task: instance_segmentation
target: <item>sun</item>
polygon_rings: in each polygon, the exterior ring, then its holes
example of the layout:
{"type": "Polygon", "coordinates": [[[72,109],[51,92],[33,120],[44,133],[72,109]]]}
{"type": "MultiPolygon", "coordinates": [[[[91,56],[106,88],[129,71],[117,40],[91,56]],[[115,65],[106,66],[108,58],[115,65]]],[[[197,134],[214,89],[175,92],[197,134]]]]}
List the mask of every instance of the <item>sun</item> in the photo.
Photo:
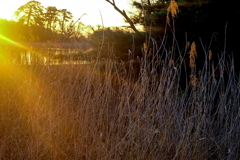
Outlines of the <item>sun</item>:
{"type": "Polygon", "coordinates": [[[10,12],[10,13],[6,10],[4,10],[0,9],[0,18],[3,19],[11,20],[13,16],[13,13],[10,12]]]}
{"type": "Polygon", "coordinates": [[[13,3],[13,2],[9,0],[10,1],[0,1],[0,18],[10,20],[14,19],[14,13],[18,8],[21,4],[20,2],[20,4],[16,3],[13,3]]]}
{"type": "Polygon", "coordinates": [[[0,0],[0,18],[10,20],[14,20],[14,12],[21,6],[25,4],[29,1],[31,0],[0,0]]]}

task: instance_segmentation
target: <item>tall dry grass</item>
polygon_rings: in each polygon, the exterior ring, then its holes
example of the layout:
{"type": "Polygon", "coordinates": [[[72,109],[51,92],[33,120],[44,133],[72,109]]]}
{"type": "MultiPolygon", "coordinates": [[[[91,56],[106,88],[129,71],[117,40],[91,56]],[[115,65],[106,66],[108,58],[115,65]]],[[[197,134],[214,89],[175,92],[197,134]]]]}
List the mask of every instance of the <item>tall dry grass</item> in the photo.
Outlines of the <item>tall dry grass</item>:
{"type": "MultiPolygon", "coordinates": [[[[0,93],[0,159],[113,159],[238,159],[240,155],[240,147],[239,102],[240,93],[239,86],[240,82],[234,71],[233,60],[220,57],[218,65],[214,67],[206,54],[206,61],[200,73],[192,63],[191,75],[186,75],[187,83],[183,89],[180,84],[185,83],[185,79],[181,76],[184,72],[183,66],[188,67],[189,62],[171,52],[164,50],[164,59],[151,65],[152,59],[146,56],[138,62],[140,67],[139,75],[134,77],[134,63],[130,61],[127,68],[125,63],[120,63],[108,58],[104,63],[97,62],[83,65],[66,64],[58,65],[29,65],[1,64],[0,71],[0,93]]],[[[148,52],[147,44],[144,51],[148,52]]]]}
{"type": "MultiPolygon", "coordinates": [[[[66,63],[56,65],[37,63],[33,65],[12,63],[8,56],[1,56],[1,61],[5,60],[9,63],[1,63],[0,70],[0,159],[22,159],[26,160],[39,159],[74,159],[89,160],[102,159],[157,160],[161,159],[172,160],[192,159],[197,160],[208,159],[212,160],[221,159],[235,160],[240,158],[240,127],[239,123],[240,117],[240,88],[240,81],[234,70],[233,58],[226,57],[224,52],[220,55],[217,63],[213,64],[211,59],[213,52],[207,51],[196,53],[196,44],[194,43],[183,54],[178,50],[176,38],[174,39],[173,46],[169,51],[162,42],[159,46],[154,39],[149,36],[150,41],[143,44],[143,56],[137,63],[129,59],[128,63],[118,62],[113,57],[103,61],[96,61],[89,64],[80,64],[66,63]],[[197,54],[205,54],[205,59],[201,71],[196,68],[197,54]],[[189,61],[184,59],[189,52],[189,61]]],[[[112,49],[109,53],[114,57],[112,49]]],[[[11,53],[16,52],[8,48],[11,53]]]]}

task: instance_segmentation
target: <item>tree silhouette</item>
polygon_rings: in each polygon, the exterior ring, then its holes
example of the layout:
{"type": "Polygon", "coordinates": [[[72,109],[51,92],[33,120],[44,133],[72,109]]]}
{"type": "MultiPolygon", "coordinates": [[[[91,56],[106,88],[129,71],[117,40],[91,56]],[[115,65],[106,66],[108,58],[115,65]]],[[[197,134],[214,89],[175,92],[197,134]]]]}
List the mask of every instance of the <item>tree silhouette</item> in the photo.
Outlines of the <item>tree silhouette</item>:
{"type": "Polygon", "coordinates": [[[44,12],[44,7],[42,6],[40,2],[36,1],[29,1],[24,5],[20,6],[15,13],[16,18],[19,20],[19,19],[24,20],[24,23],[26,23],[27,27],[34,25],[43,26],[44,17],[43,10],[44,12]]]}
{"type": "Polygon", "coordinates": [[[132,28],[134,32],[137,32],[135,33],[139,32],[135,26],[134,23],[129,17],[126,13],[125,10],[123,10],[119,9],[115,3],[115,0],[109,1],[111,0],[107,0],[105,1],[112,5],[117,12],[118,12],[125,18],[126,22],[128,22],[130,26],[130,28],[132,28]]]}
{"type": "Polygon", "coordinates": [[[58,14],[59,10],[54,6],[50,6],[46,8],[45,19],[45,20],[47,24],[46,23],[48,30],[49,28],[52,32],[52,25],[58,21],[59,20],[57,16],[58,16],[58,14]]]}
{"type": "Polygon", "coordinates": [[[62,9],[60,10],[59,11],[59,20],[62,32],[63,34],[65,32],[65,28],[64,28],[66,24],[66,22],[68,22],[73,19],[71,18],[73,17],[71,12],[67,11],[67,9],[62,9]]]}

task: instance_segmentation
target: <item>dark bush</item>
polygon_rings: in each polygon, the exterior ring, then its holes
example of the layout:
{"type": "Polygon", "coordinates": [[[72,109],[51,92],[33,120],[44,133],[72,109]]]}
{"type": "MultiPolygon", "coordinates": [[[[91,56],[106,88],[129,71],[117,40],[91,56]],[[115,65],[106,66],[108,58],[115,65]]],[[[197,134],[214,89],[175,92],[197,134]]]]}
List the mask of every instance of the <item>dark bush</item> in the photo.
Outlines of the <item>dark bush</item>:
{"type": "Polygon", "coordinates": [[[96,30],[91,36],[91,40],[90,42],[93,48],[92,54],[95,56],[95,59],[100,52],[100,58],[106,58],[110,56],[115,56],[119,59],[125,61],[126,61],[130,58],[136,58],[136,57],[141,55],[141,47],[145,41],[145,33],[132,33],[116,28],[110,29],[112,28],[108,28],[103,31],[104,30],[96,30]],[[129,52],[131,52],[130,56],[129,52]]]}

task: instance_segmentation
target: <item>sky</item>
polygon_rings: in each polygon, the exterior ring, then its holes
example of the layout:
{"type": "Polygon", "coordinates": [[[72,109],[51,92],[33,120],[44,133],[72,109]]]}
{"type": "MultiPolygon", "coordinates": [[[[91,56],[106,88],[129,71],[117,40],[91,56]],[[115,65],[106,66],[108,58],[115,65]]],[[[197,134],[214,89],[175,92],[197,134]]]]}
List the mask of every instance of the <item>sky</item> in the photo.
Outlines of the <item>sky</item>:
{"type": "MultiPolygon", "coordinates": [[[[104,26],[118,26],[127,25],[124,22],[122,15],[115,10],[112,5],[107,2],[104,0],[38,0],[44,7],[51,6],[56,6],[58,10],[59,9],[66,9],[72,13],[73,15],[74,20],[76,20],[82,16],[85,12],[88,15],[84,15],[81,19],[81,23],[82,22],[87,25],[92,25],[94,26],[98,24],[102,24],[100,13],[101,11],[104,26]]],[[[0,3],[0,18],[7,19],[9,20],[14,18],[13,17],[14,13],[20,6],[25,4],[31,0],[1,0],[0,3]]],[[[116,5],[122,10],[126,11],[131,9],[131,5],[132,0],[115,0],[116,5]]]]}

